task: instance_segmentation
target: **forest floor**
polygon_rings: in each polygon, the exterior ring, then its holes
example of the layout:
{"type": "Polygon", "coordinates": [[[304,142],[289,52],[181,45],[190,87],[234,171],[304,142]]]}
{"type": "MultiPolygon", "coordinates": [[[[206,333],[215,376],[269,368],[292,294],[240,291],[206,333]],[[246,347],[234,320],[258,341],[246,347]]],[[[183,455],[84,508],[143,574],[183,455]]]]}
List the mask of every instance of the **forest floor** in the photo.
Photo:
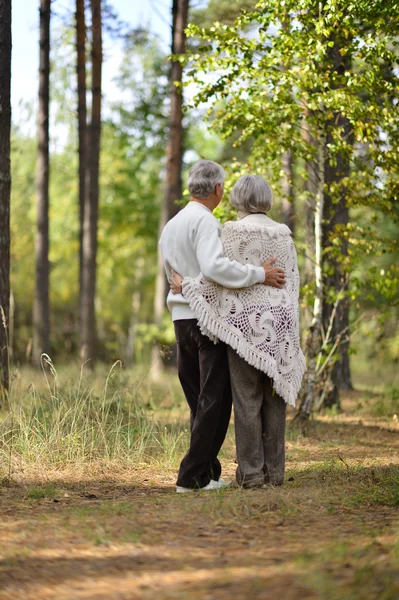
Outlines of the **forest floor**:
{"type": "MultiPolygon", "coordinates": [[[[115,460],[45,469],[34,462],[0,482],[0,599],[162,599],[182,598],[190,600],[258,599],[399,600],[399,426],[397,416],[384,409],[384,399],[367,392],[354,392],[345,396],[342,414],[318,416],[310,422],[305,435],[292,432],[287,435],[286,483],[283,487],[248,491],[235,488],[214,492],[176,495],[174,485],[179,455],[169,467],[151,460],[129,468],[115,460]]],[[[232,425],[222,454],[223,476],[234,479],[235,470],[234,439],[232,425]]],[[[188,420],[183,405],[178,419],[188,420]]]]}

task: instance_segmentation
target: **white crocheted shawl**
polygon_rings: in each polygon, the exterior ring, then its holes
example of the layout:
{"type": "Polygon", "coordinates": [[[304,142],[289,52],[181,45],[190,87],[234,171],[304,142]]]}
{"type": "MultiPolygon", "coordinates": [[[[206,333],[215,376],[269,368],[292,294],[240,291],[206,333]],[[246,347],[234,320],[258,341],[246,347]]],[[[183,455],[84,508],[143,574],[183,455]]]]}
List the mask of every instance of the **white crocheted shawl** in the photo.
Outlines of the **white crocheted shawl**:
{"type": "Polygon", "coordinates": [[[184,278],[182,286],[184,295],[196,315],[201,331],[215,342],[219,339],[228,344],[246,361],[251,365],[267,374],[273,380],[274,390],[289,404],[294,407],[305,369],[305,359],[300,347],[299,324],[299,276],[296,251],[288,227],[268,219],[267,225],[245,222],[245,218],[239,221],[225,223],[221,237],[225,254],[229,258],[244,264],[249,263],[259,266],[268,259],[273,257],[277,259],[275,265],[284,269],[286,281],[283,290],[260,284],[236,290],[225,288],[208,280],[201,274],[196,278],[184,278]]]}

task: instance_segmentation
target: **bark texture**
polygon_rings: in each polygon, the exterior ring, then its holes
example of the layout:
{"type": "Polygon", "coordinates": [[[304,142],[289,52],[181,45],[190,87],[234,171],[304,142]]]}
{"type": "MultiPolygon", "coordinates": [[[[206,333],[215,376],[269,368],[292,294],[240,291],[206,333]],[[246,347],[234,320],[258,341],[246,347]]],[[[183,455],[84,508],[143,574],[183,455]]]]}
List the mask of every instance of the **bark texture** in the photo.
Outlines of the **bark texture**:
{"type": "MultiPolygon", "coordinates": [[[[183,99],[181,85],[176,86],[175,82],[182,84],[182,66],[179,61],[172,61],[170,76],[170,107],[169,130],[166,151],[166,167],[165,190],[161,211],[160,226],[160,234],[168,221],[178,213],[180,207],[175,203],[182,198],[182,171],[183,149],[183,126],[182,121],[183,117],[182,106],[183,99]]],[[[172,31],[171,50],[173,54],[184,55],[186,50],[186,36],[184,31],[187,26],[188,16],[189,0],[173,0],[172,11],[172,31]]],[[[156,325],[161,326],[163,313],[165,306],[165,300],[169,290],[169,286],[165,274],[161,255],[158,251],[157,272],[154,307],[154,319],[156,325]]]]}
{"type": "Polygon", "coordinates": [[[84,216],[83,237],[83,262],[81,300],[81,314],[80,334],[81,358],[85,361],[89,360],[89,366],[94,367],[96,356],[96,328],[95,307],[97,243],[97,233],[99,198],[99,169],[101,126],[101,98],[102,76],[102,31],[101,0],[91,0],[92,26],[92,108],[91,121],[88,131],[87,158],[87,167],[85,181],[84,216]]]}
{"type": "MultiPolygon", "coordinates": [[[[348,243],[346,238],[340,235],[340,257],[336,257],[327,253],[326,258],[327,266],[324,284],[326,291],[323,304],[323,332],[331,331],[330,338],[326,343],[337,344],[336,360],[332,366],[323,405],[329,407],[335,406],[340,407],[339,391],[352,389],[349,358],[349,300],[346,294],[348,290],[348,276],[343,266],[348,253],[348,243]],[[340,294],[344,295],[337,303],[334,298],[340,294]]],[[[325,174],[326,191],[325,198],[325,213],[323,227],[323,248],[328,248],[331,242],[331,238],[339,227],[345,227],[349,221],[349,212],[347,198],[347,191],[342,181],[350,175],[350,165],[348,156],[341,152],[335,156],[334,166],[326,157],[325,174]],[[328,191],[334,188],[341,190],[339,198],[333,198],[328,191]]],[[[351,67],[347,57],[340,54],[340,48],[339,39],[335,38],[333,47],[329,49],[329,58],[334,67],[335,72],[339,74],[351,67]]],[[[340,129],[347,142],[351,142],[351,127],[346,117],[341,114],[336,114],[333,123],[328,124],[340,129]]],[[[330,132],[327,136],[327,144],[334,143],[330,132]]]]}
{"type": "Polygon", "coordinates": [[[0,7],[0,305],[1,309],[0,322],[0,407],[6,397],[9,387],[8,348],[8,338],[7,331],[9,320],[10,292],[10,193],[11,185],[10,162],[11,103],[10,94],[11,70],[11,0],[0,0],[0,7]]]}
{"type": "MultiPolygon", "coordinates": [[[[346,239],[342,238],[340,246],[341,258],[330,256],[326,257],[327,266],[324,284],[326,292],[323,304],[323,329],[325,334],[330,331],[329,339],[325,341],[328,345],[337,344],[337,358],[331,369],[326,370],[330,374],[323,406],[331,407],[335,405],[340,408],[339,389],[351,389],[350,374],[346,373],[343,379],[343,370],[349,371],[349,359],[348,355],[349,341],[349,302],[347,296],[338,301],[334,301],[335,295],[347,292],[348,288],[348,278],[342,268],[342,259],[347,256],[348,244],[346,239]]],[[[339,183],[342,177],[349,175],[349,164],[342,155],[337,155],[337,165],[332,167],[327,160],[325,169],[326,177],[325,214],[323,230],[324,247],[328,247],[330,242],[330,236],[334,235],[337,226],[348,224],[349,213],[346,200],[344,195],[339,203],[335,203],[328,192],[332,183],[339,183]]]]}
{"type": "Polygon", "coordinates": [[[80,293],[82,289],[83,255],[83,235],[84,213],[85,184],[86,166],[87,128],[86,78],[86,34],[85,11],[85,5],[84,0],[76,0],[76,41],[77,63],[78,117],[78,156],[79,164],[78,168],[79,186],[79,287],[80,293]]]}
{"type": "Polygon", "coordinates": [[[49,91],[50,69],[50,22],[51,0],[40,0],[40,44],[38,122],[37,126],[38,132],[38,149],[36,179],[36,208],[37,228],[35,242],[36,272],[33,314],[33,363],[39,367],[42,353],[50,354],[50,317],[49,294],[49,157],[49,91]]]}
{"type": "MultiPolygon", "coordinates": [[[[309,282],[313,279],[314,275],[315,236],[314,224],[315,204],[315,198],[317,195],[317,159],[313,160],[308,160],[306,164],[306,171],[307,177],[305,181],[306,201],[305,209],[306,213],[305,228],[306,226],[306,248],[305,271],[305,281],[309,282]]],[[[303,126],[303,138],[306,143],[310,144],[316,148],[316,141],[310,131],[306,118],[307,112],[305,112],[305,118],[303,126]]]]}
{"type": "MultiPolygon", "coordinates": [[[[167,161],[167,167],[165,197],[165,204],[167,208],[167,221],[175,216],[179,209],[175,202],[181,199],[182,193],[182,167],[183,145],[182,104],[183,98],[181,86],[182,80],[182,65],[178,60],[172,62],[171,69],[170,114],[169,134],[166,151],[167,161]],[[179,86],[174,85],[177,82],[179,86]]],[[[186,50],[186,39],[185,30],[187,26],[188,18],[188,14],[189,0],[173,0],[173,32],[171,49],[173,54],[184,55],[186,50]]]]}

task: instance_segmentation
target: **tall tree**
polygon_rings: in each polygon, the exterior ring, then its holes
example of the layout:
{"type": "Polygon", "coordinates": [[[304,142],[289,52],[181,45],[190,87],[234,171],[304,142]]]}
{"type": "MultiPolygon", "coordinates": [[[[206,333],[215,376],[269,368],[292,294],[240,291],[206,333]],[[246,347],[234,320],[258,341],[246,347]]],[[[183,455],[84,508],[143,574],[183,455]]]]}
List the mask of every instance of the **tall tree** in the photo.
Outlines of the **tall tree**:
{"type": "Polygon", "coordinates": [[[95,306],[96,282],[97,234],[99,198],[99,173],[101,122],[102,58],[102,29],[101,0],[91,0],[92,30],[92,45],[91,58],[92,62],[91,109],[91,121],[88,130],[87,157],[87,168],[85,180],[85,191],[83,223],[83,262],[80,319],[81,319],[80,334],[81,357],[85,360],[90,360],[90,367],[94,366],[96,355],[96,329],[95,306]]]}
{"type": "MultiPolygon", "coordinates": [[[[397,173],[399,138],[397,127],[397,50],[396,37],[398,33],[397,8],[380,0],[372,3],[337,0],[321,3],[310,0],[266,0],[257,4],[257,12],[242,14],[231,28],[216,22],[209,31],[190,25],[190,33],[204,42],[202,46],[197,43],[188,74],[198,91],[193,104],[212,101],[212,126],[226,137],[241,129],[239,143],[251,139],[253,143],[249,163],[250,168],[261,169],[275,179],[281,172],[281,156],[291,149],[295,158],[313,177],[308,177],[307,194],[315,210],[314,219],[316,259],[313,270],[314,286],[308,286],[310,291],[316,291],[313,307],[313,323],[310,334],[309,368],[310,378],[301,412],[307,418],[320,390],[320,376],[325,372],[347,326],[338,315],[339,329],[331,331],[333,338],[328,346],[322,304],[333,316],[337,300],[342,308],[339,290],[347,285],[346,276],[354,269],[365,232],[356,230],[347,220],[347,208],[367,205],[368,215],[377,209],[394,215],[397,196],[397,173]],[[337,254],[341,255],[336,281],[327,282],[326,277],[338,262],[337,254]],[[286,28],[287,11],[296,27],[286,28]],[[331,231],[327,231],[331,217],[334,222],[331,231]],[[385,76],[388,65],[390,77],[385,76]],[[257,31],[251,38],[250,30],[257,31]]],[[[376,235],[374,250],[384,241],[376,235]]]]}
{"type": "MultiPolygon", "coordinates": [[[[165,191],[162,206],[160,224],[160,232],[164,228],[165,224],[178,213],[179,208],[176,202],[182,198],[182,171],[183,149],[182,74],[183,67],[178,58],[172,61],[170,73],[170,107],[169,128],[166,151],[166,162],[165,191]]],[[[171,51],[172,55],[184,56],[186,49],[186,37],[185,30],[187,26],[188,16],[189,0],[173,0],[172,11],[172,28],[171,51]]],[[[158,252],[158,265],[156,283],[154,312],[156,325],[161,326],[168,286],[165,275],[161,256],[158,252]]]]}
{"type": "MultiPolygon", "coordinates": [[[[306,245],[305,268],[305,280],[308,284],[314,277],[315,236],[314,220],[315,212],[315,199],[317,195],[318,171],[317,161],[312,157],[308,157],[305,163],[305,176],[304,181],[305,199],[305,225],[306,245]]],[[[305,108],[302,136],[305,144],[309,147],[316,147],[316,142],[308,124],[309,111],[305,108]]]]}
{"type": "MultiPolygon", "coordinates": [[[[323,302],[323,330],[326,337],[325,346],[327,351],[335,344],[337,348],[335,359],[328,370],[330,374],[324,394],[324,405],[328,407],[335,406],[340,409],[339,390],[344,389],[352,389],[348,352],[349,348],[349,301],[348,297],[349,275],[345,270],[345,261],[348,255],[348,239],[342,235],[337,240],[337,230],[347,227],[349,222],[349,209],[345,187],[342,183],[349,177],[350,169],[349,160],[346,154],[338,153],[336,157],[336,164],[332,165],[326,160],[325,171],[326,192],[325,197],[325,216],[323,226],[323,244],[326,256],[324,274],[325,292],[323,302]],[[341,188],[341,197],[338,203],[329,191],[335,187],[341,188]],[[335,239],[335,245],[330,253],[331,244],[335,239]]],[[[351,127],[347,119],[338,113],[334,119],[341,124],[344,134],[349,140],[351,127]]],[[[330,134],[327,139],[327,144],[333,144],[330,134]]]]}
{"type": "Polygon", "coordinates": [[[84,0],[76,0],[76,42],[77,64],[78,116],[78,156],[79,164],[78,168],[79,180],[79,279],[79,294],[82,289],[83,255],[83,235],[84,213],[85,182],[86,168],[87,125],[86,81],[86,35],[85,12],[85,4],[84,0]]]}
{"type": "Polygon", "coordinates": [[[11,0],[0,0],[0,7],[0,305],[1,309],[0,322],[0,407],[9,387],[7,327],[9,322],[10,274],[10,192],[11,188],[10,159],[11,106],[10,93],[11,71],[11,0]]]}
{"type": "MultiPolygon", "coordinates": [[[[177,60],[172,60],[171,69],[170,109],[169,132],[166,150],[166,184],[164,204],[166,211],[166,221],[177,215],[179,208],[176,203],[182,197],[182,172],[183,144],[182,103],[183,99],[182,90],[182,72],[183,68],[181,62],[177,60]]],[[[188,16],[189,0],[173,0],[172,10],[173,14],[172,40],[171,47],[172,55],[184,56],[186,47],[186,37],[185,30],[187,26],[188,16]]]]}
{"type": "MultiPolygon", "coordinates": [[[[339,407],[339,389],[352,389],[349,358],[349,301],[348,297],[349,279],[345,265],[348,255],[348,239],[342,236],[333,248],[332,252],[326,252],[329,262],[325,275],[325,283],[326,291],[323,308],[323,326],[325,333],[331,331],[330,338],[326,344],[336,343],[338,348],[336,359],[332,367],[331,380],[324,402],[327,407],[335,405],[339,407]]],[[[349,221],[349,208],[348,191],[345,184],[350,175],[350,152],[342,150],[336,154],[334,165],[326,161],[325,176],[327,190],[325,200],[325,219],[323,228],[324,246],[327,250],[336,237],[337,231],[347,228],[349,221]],[[338,195],[330,194],[329,189],[338,189],[338,195]]],[[[327,55],[332,69],[342,78],[343,74],[352,68],[351,61],[344,49],[346,41],[337,30],[331,37],[332,45],[328,46],[327,55]]],[[[333,118],[334,123],[342,130],[342,134],[348,145],[353,145],[353,139],[352,128],[346,116],[339,111],[335,111],[333,118]]],[[[334,144],[334,140],[330,132],[326,141],[328,146],[334,144]]],[[[339,89],[339,82],[335,87],[339,89]]]]}
{"type": "Polygon", "coordinates": [[[36,365],[40,364],[42,353],[50,353],[50,321],[49,290],[49,93],[50,71],[50,26],[51,0],[40,0],[40,47],[39,70],[38,131],[38,149],[36,179],[36,209],[37,227],[35,245],[36,269],[36,276],[33,312],[33,360],[36,365]]]}

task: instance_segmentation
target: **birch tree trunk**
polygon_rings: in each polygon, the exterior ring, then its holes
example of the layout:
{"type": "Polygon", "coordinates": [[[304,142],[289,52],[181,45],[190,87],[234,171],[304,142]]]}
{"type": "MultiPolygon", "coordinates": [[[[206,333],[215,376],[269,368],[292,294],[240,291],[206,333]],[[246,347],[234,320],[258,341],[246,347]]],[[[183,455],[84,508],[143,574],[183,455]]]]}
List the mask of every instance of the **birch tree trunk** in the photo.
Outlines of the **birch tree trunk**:
{"type": "Polygon", "coordinates": [[[302,398],[299,409],[296,417],[302,420],[309,419],[315,399],[316,371],[317,357],[321,347],[322,314],[323,298],[323,253],[322,225],[324,210],[325,157],[325,149],[326,139],[323,132],[317,141],[318,145],[318,153],[317,162],[318,172],[317,193],[315,201],[314,226],[315,254],[315,263],[314,267],[315,283],[316,287],[313,310],[313,317],[307,342],[307,370],[305,376],[302,398]]]}
{"type": "Polygon", "coordinates": [[[80,330],[81,336],[80,344],[82,361],[90,361],[87,366],[94,368],[96,356],[96,329],[95,306],[96,280],[97,236],[99,196],[99,172],[101,121],[102,52],[102,31],[101,0],[91,0],[92,26],[92,107],[91,121],[88,131],[87,156],[87,167],[85,179],[83,242],[83,259],[81,301],[81,308],[80,312],[81,320],[80,330]]]}
{"type": "Polygon", "coordinates": [[[40,366],[42,352],[50,354],[50,317],[49,294],[49,147],[49,91],[50,69],[50,22],[51,0],[40,0],[40,44],[39,77],[38,128],[38,149],[36,179],[36,209],[37,227],[35,243],[36,273],[35,290],[33,312],[33,361],[35,365],[40,366]]]}
{"type": "Polygon", "coordinates": [[[10,290],[10,192],[11,188],[10,157],[11,111],[11,93],[10,89],[11,79],[11,50],[12,46],[11,29],[11,0],[1,0],[0,5],[0,305],[1,309],[0,322],[0,407],[6,399],[9,387],[9,367],[7,327],[9,322],[10,290]]]}
{"type": "MultiPolygon", "coordinates": [[[[166,167],[165,190],[161,211],[160,226],[160,234],[168,221],[176,215],[179,210],[176,201],[181,200],[182,194],[183,129],[182,120],[183,119],[182,104],[183,98],[181,85],[182,81],[182,66],[178,60],[172,61],[170,77],[170,107],[169,130],[166,151],[166,157],[167,163],[166,167]],[[179,83],[177,87],[174,82],[179,83]]],[[[172,54],[184,55],[186,50],[186,36],[184,31],[187,26],[188,16],[189,0],[173,0],[172,11],[172,33],[171,48],[172,54]]],[[[166,278],[161,255],[158,249],[157,271],[154,306],[154,321],[157,326],[161,327],[165,303],[169,288],[166,278]]],[[[153,360],[156,371],[159,366],[159,362],[154,355],[153,360]]],[[[154,350],[155,355],[159,352],[156,346],[154,350]]]]}
{"type": "MultiPolygon", "coordinates": [[[[86,35],[85,12],[85,5],[84,0],[76,0],[76,42],[77,64],[78,116],[78,156],[79,164],[78,168],[79,186],[79,287],[79,295],[82,289],[83,255],[83,236],[84,214],[85,181],[86,169],[87,124],[86,82],[86,35]]],[[[80,311],[80,301],[79,303],[79,313],[80,311]]]]}

